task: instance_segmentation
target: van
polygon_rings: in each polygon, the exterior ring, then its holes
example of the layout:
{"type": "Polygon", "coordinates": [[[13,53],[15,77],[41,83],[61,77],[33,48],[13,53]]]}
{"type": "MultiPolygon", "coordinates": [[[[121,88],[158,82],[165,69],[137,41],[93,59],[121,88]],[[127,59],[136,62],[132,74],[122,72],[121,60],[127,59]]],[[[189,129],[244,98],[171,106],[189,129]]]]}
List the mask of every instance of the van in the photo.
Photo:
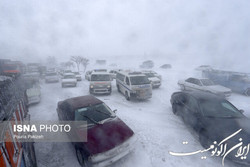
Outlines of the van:
{"type": "Polygon", "coordinates": [[[90,94],[111,94],[112,90],[111,83],[112,80],[109,73],[107,72],[92,72],[90,78],[90,83],[89,90],[90,94]]]}
{"type": "Polygon", "coordinates": [[[118,91],[119,92],[120,92],[125,96],[127,100],[130,100],[132,98],[144,100],[144,99],[148,99],[152,97],[152,86],[150,81],[145,75],[140,72],[132,72],[119,71],[116,75],[116,84],[118,91]]]}

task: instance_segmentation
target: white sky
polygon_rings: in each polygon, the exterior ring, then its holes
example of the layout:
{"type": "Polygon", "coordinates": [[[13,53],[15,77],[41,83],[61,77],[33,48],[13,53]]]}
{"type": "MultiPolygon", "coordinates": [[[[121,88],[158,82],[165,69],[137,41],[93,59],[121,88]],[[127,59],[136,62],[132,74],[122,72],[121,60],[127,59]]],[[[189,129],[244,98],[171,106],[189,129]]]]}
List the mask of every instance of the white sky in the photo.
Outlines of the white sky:
{"type": "Polygon", "coordinates": [[[135,57],[140,57],[145,56],[150,59],[163,59],[165,61],[189,64],[196,62],[202,64],[211,64],[219,67],[232,68],[245,71],[249,68],[250,50],[249,46],[250,42],[250,16],[249,12],[250,4],[250,0],[211,0],[207,1],[197,0],[100,0],[54,0],[30,1],[26,0],[18,1],[0,0],[0,58],[8,58],[29,61],[43,60],[50,56],[55,56],[59,62],[68,60],[71,55],[82,55],[88,58],[93,59],[97,57],[102,59],[117,56],[124,59],[127,55],[131,59],[135,57]]]}

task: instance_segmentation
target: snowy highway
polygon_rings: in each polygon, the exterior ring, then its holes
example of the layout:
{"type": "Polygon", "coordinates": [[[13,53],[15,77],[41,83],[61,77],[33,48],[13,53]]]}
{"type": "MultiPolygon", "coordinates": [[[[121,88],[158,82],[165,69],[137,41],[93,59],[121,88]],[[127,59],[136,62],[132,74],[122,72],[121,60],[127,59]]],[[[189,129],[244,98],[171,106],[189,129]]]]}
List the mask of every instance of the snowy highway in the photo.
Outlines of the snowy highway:
{"type": "MultiPolygon", "coordinates": [[[[112,167],[146,167],[187,166],[197,167],[204,166],[222,166],[221,162],[221,158],[211,156],[209,152],[202,153],[190,156],[179,157],[170,155],[168,151],[179,152],[192,152],[203,149],[198,140],[198,138],[192,130],[185,125],[181,119],[173,114],[171,109],[170,98],[172,93],[179,90],[177,83],[178,79],[191,75],[195,75],[194,71],[187,72],[185,71],[179,71],[175,69],[164,71],[158,71],[162,76],[162,83],[161,87],[157,89],[153,89],[153,97],[145,101],[127,101],[124,96],[117,91],[115,83],[115,79],[112,83],[113,90],[111,95],[96,96],[108,105],[112,110],[117,109],[116,113],[136,134],[138,139],[133,152],[112,165],[112,167]],[[200,158],[206,156],[206,160],[200,158]],[[187,145],[182,143],[188,141],[187,145]]],[[[58,101],[73,97],[85,95],[89,95],[89,82],[84,79],[77,83],[77,87],[70,87],[62,88],[60,83],[54,83],[46,84],[44,80],[40,80],[42,95],[40,103],[30,106],[29,111],[32,121],[37,120],[45,121],[58,119],[56,109],[58,101]]],[[[38,165],[40,167],[79,167],[74,148],[72,144],[68,143],[35,143],[35,147],[38,165]]],[[[250,115],[249,97],[233,93],[228,100],[234,104],[237,108],[245,110],[245,115],[249,117],[250,115]]],[[[233,167],[237,165],[226,160],[225,167],[233,167]]]]}

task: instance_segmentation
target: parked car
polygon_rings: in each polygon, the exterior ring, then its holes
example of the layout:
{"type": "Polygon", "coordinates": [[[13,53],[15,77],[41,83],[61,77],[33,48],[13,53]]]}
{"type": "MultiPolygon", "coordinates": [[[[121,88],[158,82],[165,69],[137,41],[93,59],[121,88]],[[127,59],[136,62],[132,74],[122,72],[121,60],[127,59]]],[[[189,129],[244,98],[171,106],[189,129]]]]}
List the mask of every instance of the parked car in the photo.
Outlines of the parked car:
{"type": "Polygon", "coordinates": [[[57,73],[55,72],[47,72],[45,75],[45,81],[46,83],[53,82],[59,82],[59,78],[57,73]]]}
{"type": "Polygon", "coordinates": [[[227,71],[217,70],[204,70],[202,74],[206,77],[210,79],[215,83],[225,86],[229,88],[234,92],[235,92],[246,95],[246,96],[250,96],[250,76],[246,73],[240,73],[227,71]]]}
{"type": "Polygon", "coordinates": [[[227,88],[223,86],[214,84],[211,80],[205,78],[199,79],[201,78],[189,78],[185,80],[182,80],[178,81],[178,84],[182,90],[198,90],[208,92],[221,96],[225,97],[229,97],[230,96],[232,92],[231,89],[227,88]]]}
{"type": "Polygon", "coordinates": [[[85,75],[85,79],[89,81],[90,79],[90,78],[92,71],[86,71],[85,75]]]}
{"type": "Polygon", "coordinates": [[[140,66],[140,68],[150,69],[154,67],[154,62],[151,60],[146,60],[148,61],[144,61],[140,66]]]}
{"type": "Polygon", "coordinates": [[[194,69],[198,71],[208,70],[212,70],[213,68],[211,66],[207,65],[202,65],[196,68],[194,69]]]}
{"type": "MultiPolygon", "coordinates": [[[[136,139],[134,132],[118,117],[116,116],[115,112],[110,109],[105,103],[91,95],[83,96],[67,99],[63,101],[58,102],[57,109],[59,120],[68,121],[87,121],[87,138],[87,142],[81,142],[73,143],[75,148],[77,158],[81,166],[107,166],[122,158],[133,150],[136,139]]],[[[81,129],[75,129],[76,133],[81,133],[81,129]]]]}
{"type": "Polygon", "coordinates": [[[74,73],[76,77],[77,81],[81,81],[82,79],[81,74],[78,72],[74,72],[74,73]]]}
{"type": "Polygon", "coordinates": [[[111,94],[112,90],[111,80],[112,82],[112,80],[109,73],[107,72],[92,72],[91,75],[90,79],[89,92],[91,94],[111,94]]]}
{"type": "MultiPolygon", "coordinates": [[[[230,149],[240,143],[240,137],[245,144],[250,142],[250,138],[249,119],[243,115],[243,110],[238,110],[235,106],[225,99],[219,96],[213,95],[213,94],[200,91],[183,91],[173,93],[170,101],[172,105],[172,109],[174,114],[179,115],[187,126],[192,128],[199,136],[199,140],[202,146],[206,149],[213,145],[214,145],[214,150],[221,150],[221,146],[225,149],[226,144],[226,150],[221,151],[226,151],[230,149]],[[228,139],[226,138],[232,135],[241,129],[242,129],[239,134],[228,139]],[[218,145],[221,141],[222,145],[218,145]]],[[[236,156],[238,148],[231,151],[233,152],[228,151],[229,155],[225,156],[228,158],[236,162],[241,163],[245,163],[250,164],[250,159],[243,160],[236,156]]]]}
{"type": "Polygon", "coordinates": [[[159,67],[163,69],[168,69],[172,68],[171,64],[164,64],[159,67]]]}
{"type": "Polygon", "coordinates": [[[142,71],[143,75],[144,73],[150,81],[152,86],[152,88],[159,88],[161,85],[161,76],[156,73],[157,72],[151,71],[142,71]]]}
{"type": "Polygon", "coordinates": [[[152,97],[152,86],[149,80],[145,75],[140,72],[129,72],[121,71],[117,73],[116,78],[116,84],[118,91],[125,95],[126,99],[129,100],[132,98],[141,99],[148,99],[152,97]]]}
{"type": "Polygon", "coordinates": [[[74,73],[64,73],[63,77],[61,81],[62,88],[63,87],[68,86],[72,86],[76,87],[77,83],[77,81],[76,77],[74,73]]]}
{"type": "Polygon", "coordinates": [[[25,94],[26,92],[26,96],[28,101],[28,105],[33,104],[39,103],[41,100],[41,88],[38,82],[34,81],[35,80],[25,79],[24,83],[26,91],[25,94]]]}
{"type": "Polygon", "coordinates": [[[115,70],[110,70],[109,72],[112,79],[116,79],[116,75],[118,71],[122,71],[122,69],[117,69],[115,70]]]}

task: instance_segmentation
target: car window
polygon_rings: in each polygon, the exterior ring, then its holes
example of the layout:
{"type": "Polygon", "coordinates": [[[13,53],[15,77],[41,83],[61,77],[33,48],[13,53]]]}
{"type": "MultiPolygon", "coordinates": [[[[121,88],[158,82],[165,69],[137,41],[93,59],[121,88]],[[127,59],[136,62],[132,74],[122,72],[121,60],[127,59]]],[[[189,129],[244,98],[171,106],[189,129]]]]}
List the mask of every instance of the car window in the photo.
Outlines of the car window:
{"type": "Polygon", "coordinates": [[[96,122],[100,122],[101,121],[115,116],[114,114],[106,104],[103,103],[92,106],[84,107],[76,110],[75,113],[75,120],[80,121],[86,121],[90,124],[92,124],[96,122]]]}
{"type": "Polygon", "coordinates": [[[193,83],[197,85],[202,86],[201,82],[199,82],[201,81],[197,79],[193,79],[193,83]]]}
{"type": "Polygon", "coordinates": [[[129,79],[130,78],[126,77],[126,84],[129,85],[130,85],[129,79]]]}
{"type": "Polygon", "coordinates": [[[225,100],[220,100],[212,99],[210,100],[200,100],[200,104],[202,111],[204,115],[205,116],[210,117],[227,118],[236,118],[243,117],[242,113],[230,103],[229,102],[225,100]]]}

